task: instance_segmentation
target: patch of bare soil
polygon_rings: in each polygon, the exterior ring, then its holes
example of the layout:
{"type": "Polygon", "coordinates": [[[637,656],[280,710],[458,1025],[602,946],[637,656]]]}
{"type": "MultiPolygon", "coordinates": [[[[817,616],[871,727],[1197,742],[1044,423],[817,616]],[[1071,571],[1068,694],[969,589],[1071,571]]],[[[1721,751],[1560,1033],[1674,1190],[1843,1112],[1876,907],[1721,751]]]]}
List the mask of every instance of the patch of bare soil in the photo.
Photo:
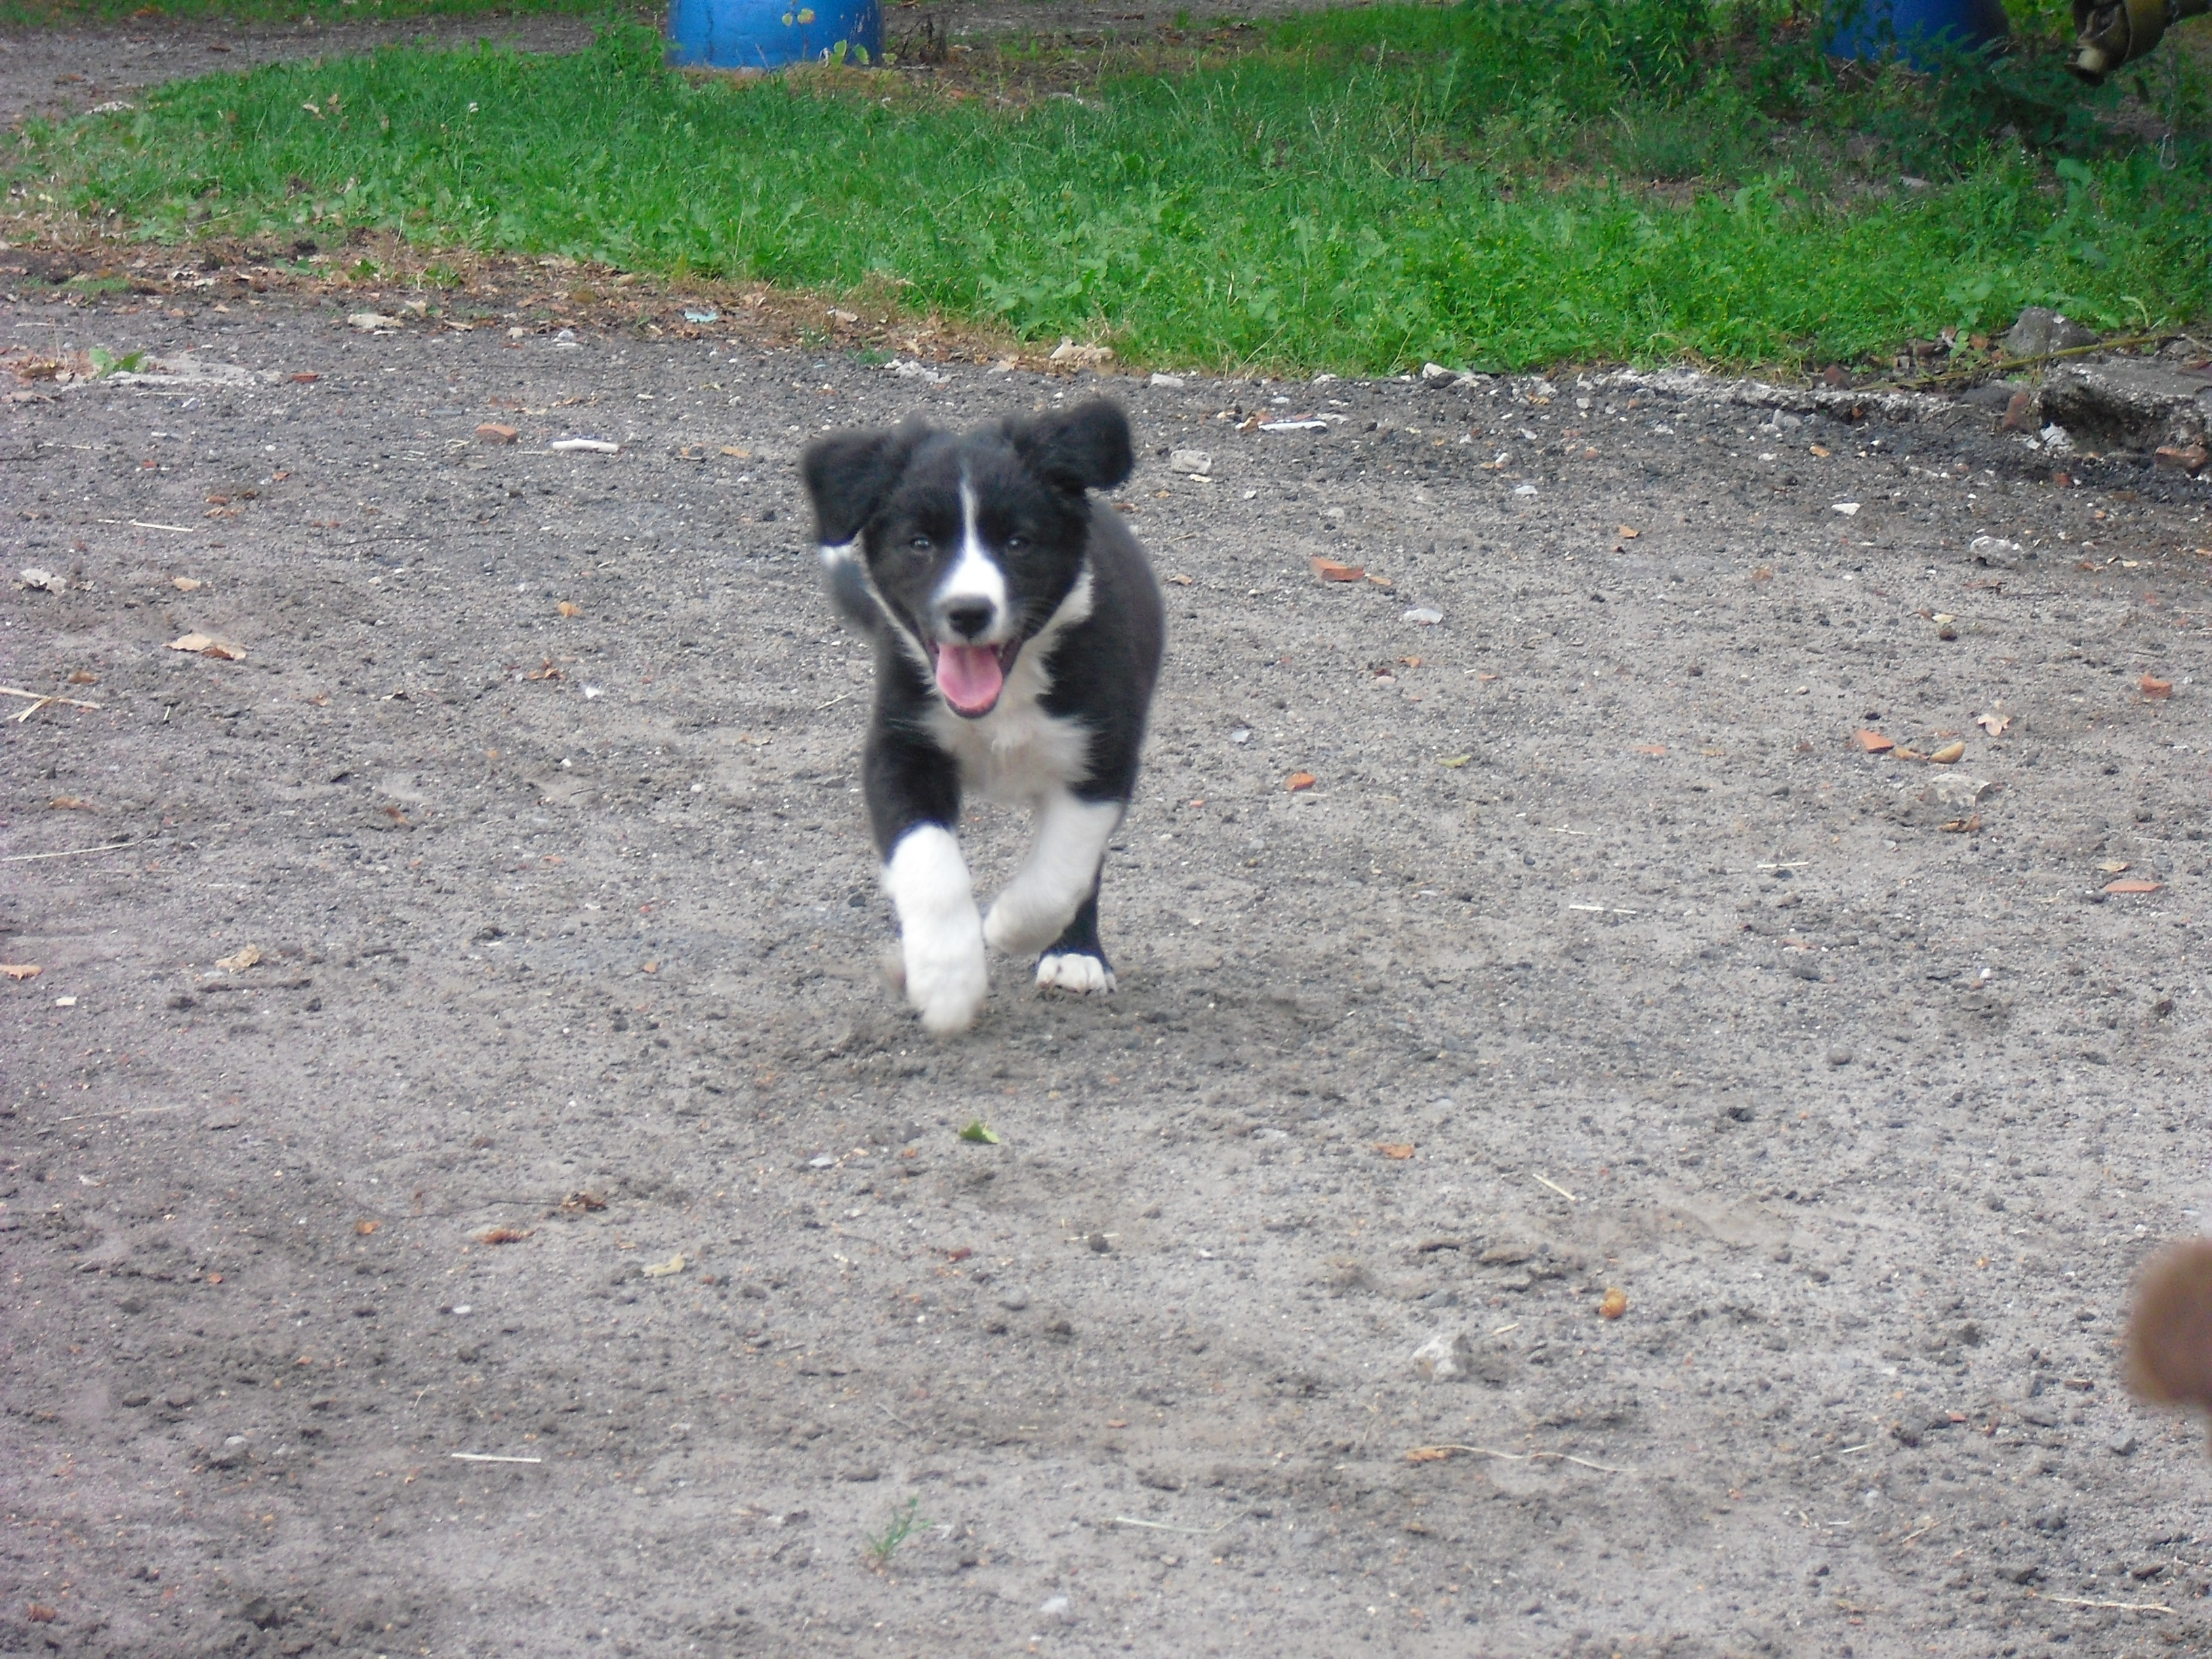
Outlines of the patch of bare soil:
{"type": "MultiPolygon", "coordinates": [[[[531,313],[352,327],[360,299],[159,276],[160,292],[66,303],[17,279],[0,444],[9,509],[0,660],[23,718],[0,726],[0,1244],[10,1285],[0,1398],[0,1653],[2109,1653],[2205,1643],[2201,1438],[2120,1398],[2112,1346],[2134,1263],[2201,1211],[2207,593],[2203,488],[2136,454],[2054,459],[1965,403],[1913,423],[1832,410],[1790,426],[1680,384],[1135,382],[761,343],[739,318],[604,328],[531,313]],[[1117,997],[1043,1000],[1004,963],[982,1026],[928,1042],[877,979],[887,927],[856,792],[868,661],[820,593],[792,460],[811,433],[908,413],[971,422],[1101,388],[1127,403],[1146,459],[1121,499],[1170,586],[1172,644],[1144,785],[1105,878],[1117,997]]],[[[987,890],[1010,872],[1019,826],[979,814],[970,843],[987,890]]]]}

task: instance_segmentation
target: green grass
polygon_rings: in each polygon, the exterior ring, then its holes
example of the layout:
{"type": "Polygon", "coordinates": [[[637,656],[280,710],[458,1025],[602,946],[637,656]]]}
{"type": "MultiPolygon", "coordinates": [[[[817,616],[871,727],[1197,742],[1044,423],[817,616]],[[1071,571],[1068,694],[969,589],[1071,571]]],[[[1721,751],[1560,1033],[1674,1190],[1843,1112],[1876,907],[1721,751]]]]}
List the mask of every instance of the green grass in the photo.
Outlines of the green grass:
{"type": "MultiPolygon", "coordinates": [[[[2097,118],[2121,94],[2088,94],[2037,54],[1929,80],[1830,67],[1806,29],[1761,13],[1711,13],[1698,0],[1483,0],[1455,7],[1383,7],[1288,21],[1255,52],[1184,56],[1173,71],[1109,75],[1070,97],[952,100],[906,93],[895,74],[699,84],[664,70],[649,31],[616,25],[592,51],[568,59],[406,52],[209,78],[162,93],[141,111],[26,130],[9,176],[18,198],[120,222],[150,237],[331,235],[355,225],[394,229],[419,243],[566,255],[636,269],[841,290],[896,282],[908,306],[1000,322],[1031,338],[1106,337],[1138,362],[1374,373],[1435,361],[1504,369],[1562,361],[1694,359],[1729,365],[1858,359],[1942,327],[2000,327],[2028,302],[2115,328],[2205,312],[2212,197],[2194,81],[2136,89],[2180,125],[2166,167],[2153,148],[2106,137],[2097,118]]],[[[1030,68],[1014,57],[989,68],[1017,95],[1030,68]]]]}
{"type": "Polygon", "coordinates": [[[637,11],[636,6],[617,7],[608,0],[0,0],[0,29],[125,23],[194,21],[244,25],[301,22],[311,18],[321,24],[451,16],[515,16],[551,15],[605,15],[616,10],[637,11]]]}

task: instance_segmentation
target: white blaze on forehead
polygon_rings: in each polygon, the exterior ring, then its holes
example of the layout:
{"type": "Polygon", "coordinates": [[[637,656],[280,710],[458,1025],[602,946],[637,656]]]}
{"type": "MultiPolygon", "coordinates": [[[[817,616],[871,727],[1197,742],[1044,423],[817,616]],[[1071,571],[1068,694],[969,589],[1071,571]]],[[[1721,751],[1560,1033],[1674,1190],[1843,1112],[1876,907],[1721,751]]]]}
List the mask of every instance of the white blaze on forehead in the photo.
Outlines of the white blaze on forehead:
{"type": "Polygon", "coordinates": [[[964,601],[986,603],[992,608],[992,622],[976,642],[995,642],[1011,612],[1006,571],[984,546],[977,523],[978,501],[971,483],[963,477],[959,486],[963,524],[957,556],[932,599],[932,610],[941,613],[946,608],[964,601]]]}

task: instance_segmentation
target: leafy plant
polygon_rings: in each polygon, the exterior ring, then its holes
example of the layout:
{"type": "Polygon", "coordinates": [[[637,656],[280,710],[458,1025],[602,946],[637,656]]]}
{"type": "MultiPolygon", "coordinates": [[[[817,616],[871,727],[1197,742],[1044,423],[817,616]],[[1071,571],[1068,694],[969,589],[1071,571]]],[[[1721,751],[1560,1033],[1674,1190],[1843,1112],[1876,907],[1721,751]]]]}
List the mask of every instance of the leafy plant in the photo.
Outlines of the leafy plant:
{"type": "Polygon", "coordinates": [[[118,356],[99,346],[93,346],[88,352],[88,358],[95,375],[102,378],[118,373],[137,373],[147,360],[149,354],[143,350],[135,350],[118,356]]]}

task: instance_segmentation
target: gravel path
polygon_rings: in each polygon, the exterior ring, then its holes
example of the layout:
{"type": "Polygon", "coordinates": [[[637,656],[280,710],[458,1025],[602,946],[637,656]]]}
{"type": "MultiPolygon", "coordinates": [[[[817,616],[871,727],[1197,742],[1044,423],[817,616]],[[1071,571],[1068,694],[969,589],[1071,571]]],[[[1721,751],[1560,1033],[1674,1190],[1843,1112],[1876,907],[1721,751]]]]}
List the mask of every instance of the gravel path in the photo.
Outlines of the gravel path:
{"type": "MultiPolygon", "coordinates": [[[[886,929],[856,794],[866,659],[818,592],[791,461],[807,433],[919,410],[960,422],[1079,394],[1094,382],[955,363],[895,372],[708,335],[348,328],[343,307],[185,290],[0,308],[13,362],[149,348],[173,379],[21,382],[0,424],[9,561],[60,582],[0,597],[0,679],[73,697],[3,727],[0,960],[42,972],[0,982],[0,1248],[12,1285],[1,1394],[0,1653],[1419,1653],[2120,1654],[2205,1642],[2202,1437],[2119,1396],[2112,1348],[2132,1265],[2203,1205],[2205,588],[2202,489],[2135,458],[2054,463],[1972,405],[1916,421],[1770,420],[1696,382],[1105,386],[1129,404],[1148,459],[1121,500],[1172,585],[1170,658],[1146,780],[1105,885],[1117,998],[1040,1001],[1006,963],[976,1033],[927,1042],[877,980],[886,929]],[[1863,752],[1862,728],[1923,753],[1964,743],[1953,766],[1863,752]],[[1465,1375],[1425,1380],[1413,1356],[1440,1335],[1465,1375]],[[192,631],[236,642],[235,662],[169,648],[192,631]],[[1319,417],[1319,431],[1243,430],[1252,414],[1319,417]],[[551,451],[566,434],[619,441],[616,456],[551,451]],[[1170,472],[1170,448],[1209,451],[1208,477],[1170,472]],[[1320,582],[1316,556],[1388,580],[1320,582]]],[[[1004,877],[1013,827],[974,825],[978,868],[1004,877]]]]}

